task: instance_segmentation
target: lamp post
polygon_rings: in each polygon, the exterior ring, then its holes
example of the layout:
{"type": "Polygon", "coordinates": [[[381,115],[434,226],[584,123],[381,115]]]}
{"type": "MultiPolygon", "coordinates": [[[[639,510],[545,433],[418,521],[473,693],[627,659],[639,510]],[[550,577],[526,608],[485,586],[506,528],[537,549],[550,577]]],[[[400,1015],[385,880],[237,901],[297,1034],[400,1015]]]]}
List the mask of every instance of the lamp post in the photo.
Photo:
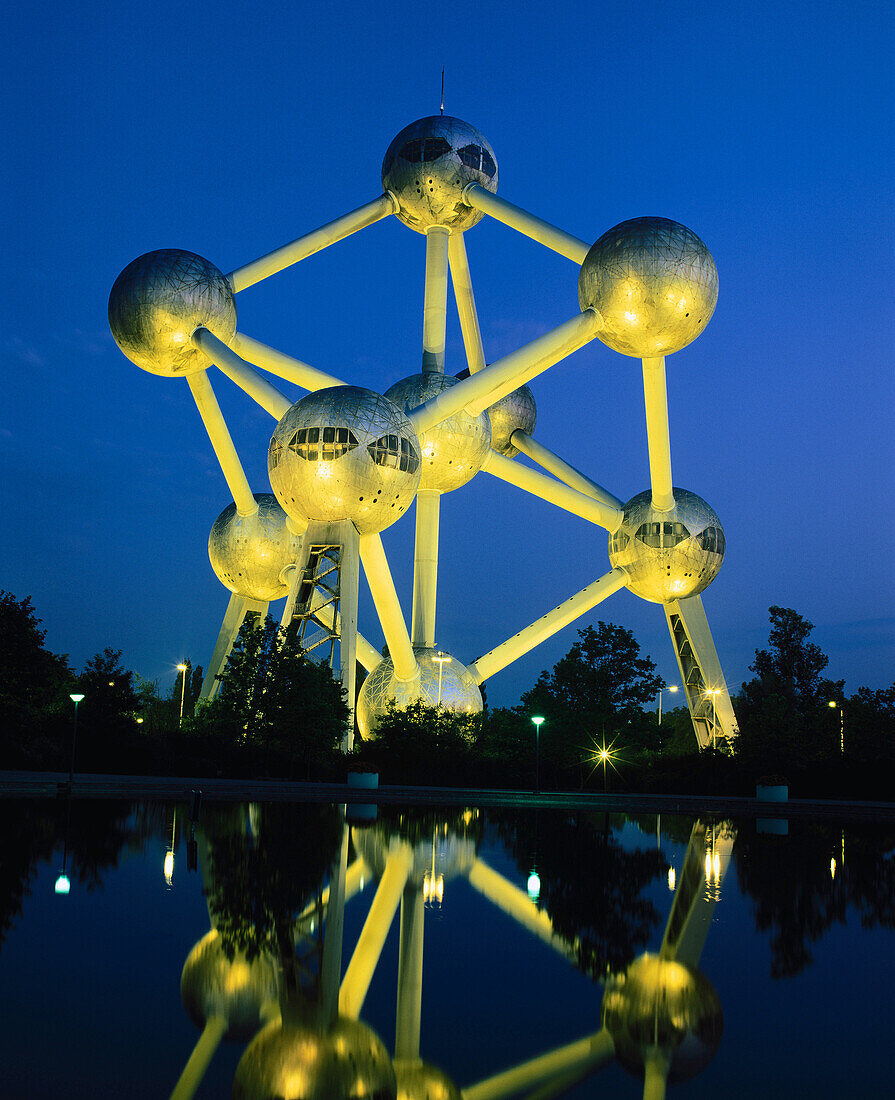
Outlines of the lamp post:
{"type": "MultiPolygon", "coordinates": [[[[659,702],[658,711],[658,724],[661,725],[662,717],[662,689],[660,689],[658,693],[659,702]]],[[[671,693],[676,693],[678,689],[677,685],[668,685],[667,690],[671,693]]]]}
{"type": "Polygon", "coordinates": [[[831,708],[838,709],[840,717],[840,750],[841,754],[844,754],[844,713],[842,705],[837,700],[832,700],[827,704],[831,708]]]}
{"type": "Polygon", "coordinates": [[[540,727],[543,723],[545,719],[541,716],[533,716],[531,720],[536,729],[536,759],[535,782],[535,793],[539,793],[539,735],[540,727]]]}
{"type": "Polygon", "coordinates": [[[187,669],[187,665],[184,663],[180,663],[175,667],[181,672],[182,686],[179,722],[179,728],[181,728],[184,708],[185,690],[185,678],[187,669]]]}
{"type": "Polygon", "coordinates": [[[86,697],[80,693],[71,693],[70,698],[74,704],[74,713],[72,743],[69,779],[69,789],[71,789],[74,769],[78,718],[78,704],[86,697]]]}
{"type": "Polygon", "coordinates": [[[450,663],[452,658],[448,655],[440,651],[433,655],[434,660],[439,663],[438,701],[437,705],[439,709],[441,708],[443,667],[445,663],[450,663]]]}
{"type": "Polygon", "coordinates": [[[711,697],[712,701],[712,743],[713,751],[716,751],[716,698],[719,693],[720,695],[720,689],[712,689],[705,692],[705,697],[711,697]]]}

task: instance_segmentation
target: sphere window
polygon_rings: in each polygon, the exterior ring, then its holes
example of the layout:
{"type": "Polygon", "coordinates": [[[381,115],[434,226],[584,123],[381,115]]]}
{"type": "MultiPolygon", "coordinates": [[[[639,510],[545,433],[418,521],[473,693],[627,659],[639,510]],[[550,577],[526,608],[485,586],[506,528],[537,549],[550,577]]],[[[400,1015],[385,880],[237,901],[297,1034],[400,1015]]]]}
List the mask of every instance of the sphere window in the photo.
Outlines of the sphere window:
{"type": "Polygon", "coordinates": [[[419,459],[409,440],[392,434],[381,437],[374,442],[368,445],[368,450],[374,462],[378,465],[414,474],[419,466],[419,459]]]}
{"type": "Polygon", "coordinates": [[[473,143],[465,146],[458,150],[457,154],[461,161],[469,168],[480,171],[492,179],[496,171],[496,165],[490,154],[482,147],[473,143]]]}
{"type": "Polygon", "coordinates": [[[359,441],[348,428],[327,426],[321,429],[316,427],[298,429],[289,444],[289,448],[299,457],[308,461],[334,461],[359,445],[359,441]]]}
{"type": "Polygon", "coordinates": [[[705,551],[720,554],[724,554],[725,550],[725,537],[723,531],[720,527],[709,526],[697,535],[697,540],[705,551]]]}
{"type": "Polygon", "coordinates": [[[681,542],[690,537],[690,533],[688,529],[682,522],[661,522],[645,523],[640,526],[634,536],[646,545],[656,549],[670,549],[676,546],[681,542]]]}
{"type": "Polygon", "coordinates": [[[620,530],[610,536],[609,554],[617,554],[625,550],[629,542],[629,537],[627,533],[620,530]]]}
{"type": "Polygon", "coordinates": [[[411,139],[403,145],[398,154],[401,158],[411,163],[427,162],[435,160],[449,152],[451,148],[449,144],[444,138],[437,137],[435,138],[423,138],[411,139]]]}

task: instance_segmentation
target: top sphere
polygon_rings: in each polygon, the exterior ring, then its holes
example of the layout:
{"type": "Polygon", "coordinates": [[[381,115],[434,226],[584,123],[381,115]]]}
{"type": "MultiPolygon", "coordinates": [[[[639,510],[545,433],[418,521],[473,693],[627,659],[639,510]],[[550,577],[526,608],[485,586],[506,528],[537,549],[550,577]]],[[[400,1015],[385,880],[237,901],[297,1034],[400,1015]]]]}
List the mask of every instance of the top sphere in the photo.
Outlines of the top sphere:
{"type": "Polygon", "coordinates": [[[718,294],[718,273],[713,259],[702,239],[682,224],[660,217],[639,217],[619,224],[602,235],[590,249],[582,265],[579,280],[579,300],[582,310],[593,307],[602,314],[604,326],[597,336],[612,349],[631,357],[652,358],[670,355],[692,342],[703,331],[714,311],[718,294]]]}
{"type": "Polygon", "coordinates": [[[670,1061],[669,1082],[674,1083],[694,1077],[711,1061],[721,1041],[723,1030],[723,1014],[716,990],[704,975],[678,962],[647,954],[633,961],[624,975],[615,978],[608,984],[601,1008],[601,1022],[611,1034],[619,1062],[630,1072],[642,1075],[646,1057],[658,1048],[670,1061]]]}
{"type": "Polygon", "coordinates": [[[352,521],[361,535],[380,532],[399,519],[413,501],[420,480],[421,460],[418,439],[406,415],[390,400],[365,388],[338,386],[315,391],[294,404],[280,420],[271,439],[268,456],[269,475],[274,493],[288,515],[297,520],[328,522],[352,521]]]}
{"type": "Polygon", "coordinates": [[[209,359],[190,342],[197,327],[204,327],[228,345],[236,331],[236,311],[234,293],[227,277],[210,262],[191,252],[174,249],[164,249],[145,254],[130,263],[117,278],[110,293],[108,313],[112,334],[121,351],[139,367],[151,373],[167,376],[184,376],[207,368],[209,359]]]}
{"type": "Polygon", "coordinates": [[[394,195],[399,204],[398,218],[415,230],[424,233],[433,226],[442,226],[462,232],[478,222],[484,215],[463,202],[463,189],[474,182],[493,193],[497,190],[498,172],[493,150],[485,138],[471,125],[457,118],[439,115],[420,119],[406,127],[396,136],[386,151],[382,167],[382,187],[394,195]]]}

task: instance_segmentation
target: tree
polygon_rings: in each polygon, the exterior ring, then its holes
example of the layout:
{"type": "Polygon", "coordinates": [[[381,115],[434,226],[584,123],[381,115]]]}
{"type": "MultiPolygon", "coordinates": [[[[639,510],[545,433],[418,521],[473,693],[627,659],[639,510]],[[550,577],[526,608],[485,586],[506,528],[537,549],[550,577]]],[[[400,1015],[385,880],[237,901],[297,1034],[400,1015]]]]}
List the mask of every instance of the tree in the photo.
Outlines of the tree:
{"type": "Polygon", "coordinates": [[[814,625],[792,609],[772,605],[769,609],[770,622],[769,649],[755,650],[755,659],[749,667],[757,676],[743,685],[739,707],[740,736],[737,741],[738,750],[743,756],[761,757],[768,767],[785,768],[796,762],[815,760],[838,748],[838,737],[833,739],[829,715],[824,713],[831,692],[841,688],[841,684],[822,680],[821,675],[829,659],[809,638],[814,625]]]}
{"type": "Polygon", "coordinates": [[[588,626],[578,632],[579,639],[549,673],[544,670],[532,689],[522,695],[521,706],[528,715],[541,713],[546,719],[541,732],[545,758],[563,768],[578,764],[582,747],[593,740],[620,738],[620,744],[658,748],[659,731],[652,714],[645,716],[642,707],[653,702],[664,683],[650,657],[640,657],[639,645],[631,630],[599,620],[596,628],[588,626]]]}
{"type": "Polygon", "coordinates": [[[329,667],[310,660],[300,646],[297,619],[283,632],[269,615],[263,624],[247,618],[240,631],[223,674],[220,691],[214,700],[200,708],[197,717],[197,726],[212,729],[236,743],[284,751],[295,759],[310,760],[313,756],[329,752],[338,746],[347,727],[349,711],[341,684],[335,680],[329,667]]]}

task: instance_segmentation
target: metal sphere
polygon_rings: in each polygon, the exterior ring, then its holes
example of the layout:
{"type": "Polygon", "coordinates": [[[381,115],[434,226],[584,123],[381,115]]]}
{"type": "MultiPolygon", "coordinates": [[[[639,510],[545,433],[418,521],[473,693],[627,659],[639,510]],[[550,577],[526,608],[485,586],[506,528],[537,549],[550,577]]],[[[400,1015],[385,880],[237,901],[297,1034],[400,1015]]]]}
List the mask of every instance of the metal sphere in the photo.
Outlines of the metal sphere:
{"type": "Polygon", "coordinates": [[[491,423],[491,448],[506,457],[513,457],[520,452],[511,444],[511,437],[514,431],[520,430],[529,435],[533,434],[537,418],[537,410],[535,400],[531,391],[527,385],[523,385],[506,396],[487,410],[491,423]]]}
{"type": "Polygon", "coordinates": [[[210,362],[190,341],[197,327],[205,327],[228,345],[236,331],[236,310],[234,293],[228,278],[210,262],[191,252],[175,249],[164,249],[145,254],[131,262],[116,279],[110,294],[108,313],[112,334],[121,351],[139,367],[151,373],[167,376],[184,376],[207,368],[210,362]]]}
{"type": "Polygon", "coordinates": [[[279,970],[275,960],[269,954],[261,954],[250,962],[239,952],[232,961],[226,957],[218,931],[212,929],[193,947],[184,965],[181,977],[181,995],[184,1006],[193,1023],[201,1030],[212,1016],[222,1016],[229,1024],[225,1037],[229,1041],[246,1042],[261,1026],[261,1010],[267,1004],[276,1003],[279,995],[279,970]]]}
{"type": "Polygon", "coordinates": [[[395,1072],[385,1046],[372,1030],[358,1021],[340,1017],[328,1031],[320,1032],[304,1024],[275,1021],[258,1034],[244,1052],[237,1067],[232,1092],[233,1100],[349,1100],[396,1100],[395,1072]]]}
{"type": "Polygon", "coordinates": [[[650,602],[667,603],[696,595],[709,586],[721,568],[725,550],[725,536],[717,515],[704,500],[691,492],[675,487],[673,491],[675,505],[671,510],[661,511],[653,507],[651,491],[647,490],[634,497],[624,505],[624,517],[620,528],[609,537],[609,557],[612,565],[625,571],[629,590],[650,602]]]}
{"type": "Polygon", "coordinates": [[[239,516],[235,504],[230,504],[217,518],[209,534],[208,551],[211,565],[222,584],[232,592],[251,599],[270,602],[287,594],[288,586],[282,578],[283,570],[296,561],[300,548],[300,538],[288,531],[286,514],[272,494],[253,494],[259,511],[251,516],[239,516]]]}
{"type": "Polygon", "coordinates": [[[269,446],[268,465],[272,489],[287,514],[298,520],[332,522],[351,520],[361,534],[380,532],[396,521],[409,508],[419,484],[421,467],[419,442],[411,424],[394,402],[369,390],[350,386],[340,386],[314,391],[292,406],[278,423],[269,446]]]}
{"type": "Polygon", "coordinates": [[[397,1084],[397,1100],[461,1100],[461,1091],[452,1080],[438,1068],[422,1062],[396,1061],[394,1066],[397,1084]]]}
{"type": "Polygon", "coordinates": [[[478,222],[484,215],[463,202],[463,189],[474,182],[493,193],[497,191],[498,173],[494,151],[486,140],[473,126],[456,118],[438,115],[420,119],[406,127],[394,138],[385,155],[382,167],[382,188],[392,193],[399,204],[398,217],[411,228],[423,233],[433,226],[443,226],[462,232],[478,222]]]}
{"type": "Polygon", "coordinates": [[[365,679],[357,701],[356,714],[361,736],[366,739],[374,738],[379,720],[392,702],[402,708],[416,702],[461,714],[470,715],[482,712],[482,699],[478,685],[465,666],[453,657],[448,661],[436,660],[441,654],[433,648],[413,647],[420,669],[420,678],[410,681],[400,681],[395,678],[391,657],[385,657],[365,679]]]}
{"type": "Polygon", "coordinates": [[[603,234],[590,249],[580,270],[578,291],[581,309],[596,308],[603,317],[604,326],[597,336],[611,348],[630,357],[649,358],[670,355],[692,342],[702,331],[713,314],[718,296],[718,274],[712,255],[699,237],[685,226],[665,218],[643,217],[625,221],[603,234]]]}
{"type": "Polygon", "coordinates": [[[642,1076],[645,1058],[657,1049],[670,1060],[668,1081],[672,1083],[689,1079],[706,1067],[716,1053],[723,1034],[723,1013],[716,990],[704,975],[678,962],[647,954],[635,960],[624,974],[608,983],[601,1007],[601,1022],[611,1034],[619,1062],[630,1072],[642,1076]]]}
{"type": "MultiPolygon", "coordinates": [[[[421,889],[425,875],[432,872],[433,864],[446,882],[466,873],[471,869],[476,857],[477,847],[476,839],[450,829],[446,832],[440,827],[433,833],[413,844],[412,849],[413,864],[407,879],[421,889]]],[[[376,878],[381,878],[390,855],[409,845],[409,841],[379,825],[352,833],[354,846],[376,878]]]]}
{"type": "MultiPolygon", "coordinates": [[[[470,481],[480,469],[491,446],[491,429],[488,413],[484,412],[474,417],[462,410],[419,435],[422,460],[422,470],[419,489],[435,489],[445,492],[453,491],[470,481]]],[[[438,372],[424,372],[401,380],[389,388],[385,395],[408,415],[425,402],[458,383],[458,379],[438,372]]]]}

